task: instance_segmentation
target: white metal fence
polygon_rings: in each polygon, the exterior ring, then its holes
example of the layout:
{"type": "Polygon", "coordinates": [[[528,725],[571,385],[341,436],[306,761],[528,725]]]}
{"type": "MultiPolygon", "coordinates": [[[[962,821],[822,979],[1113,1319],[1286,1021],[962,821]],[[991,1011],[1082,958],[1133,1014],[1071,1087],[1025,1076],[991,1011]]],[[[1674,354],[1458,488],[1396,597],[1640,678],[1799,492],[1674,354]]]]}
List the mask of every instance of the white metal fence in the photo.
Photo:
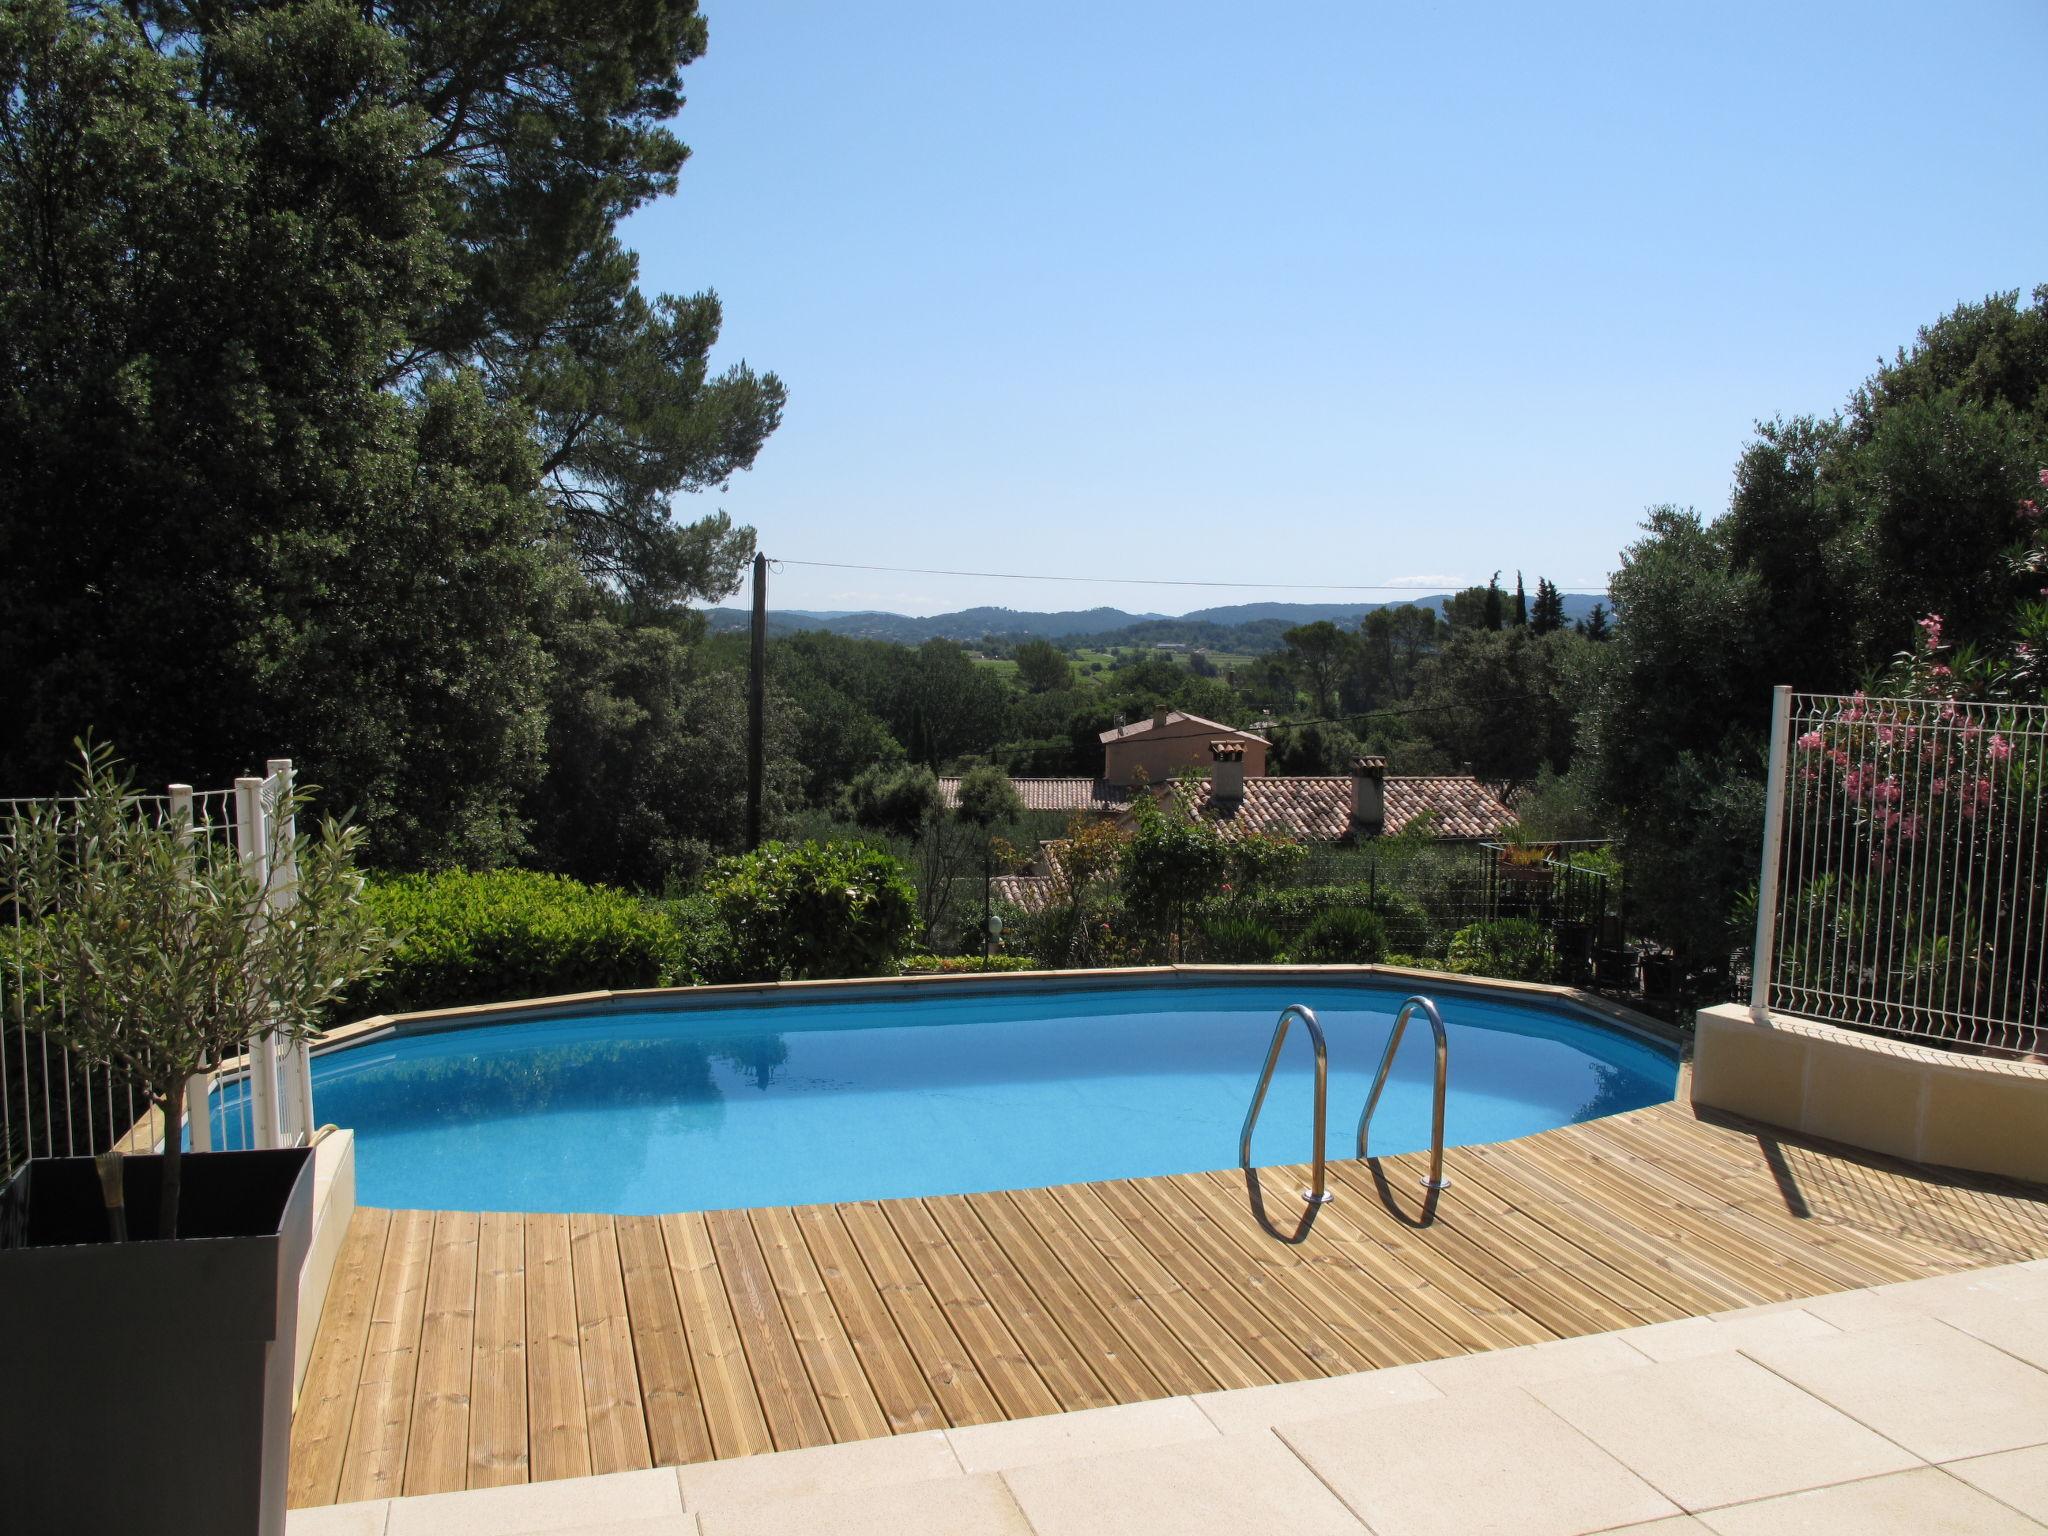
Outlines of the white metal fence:
{"type": "Polygon", "coordinates": [[[2048,707],[1987,702],[1799,694],[1780,687],[1775,696],[1751,1006],[2003,1053],[2048,1052],[2048,771],[2048,707]]]}
{"type": "MultiPolygon", "coordinates": [[[[65,1009],[65,999],[33,989],[23,969],[22,913],[0,909],[14,942],[0,947],[0,1176],[32,1157],[90,1155],[122,1141],[149,1111],[135,1084],[119,1070],[79,1059],[35,1026],[65,1009]]],[[[250,1041],[247,1055],[217,1064],[188,1083],[186,1108],[191,1147],[195,1150],[291,1146],[309,1139],[315,1125],[308,1058],[304,1045],[267,1036],[250,1041]]],[[[170,785],[164,795],[141,797],[137,813],[188,830],[191,836],[231,841],[247,872],[262,885],[270,910],[281,910],[294,899],[297,867],[293,818],[275,814],[293,788],[290,759],[269,761],[265,777],[238,778],[233,789],[196,792],[188,785],[170,785]]],[[[0,841],[16,836],[17,819],[35,807],[64,814],[76,801],[57,798],[42,800],[0,799],[0,841]]]]}

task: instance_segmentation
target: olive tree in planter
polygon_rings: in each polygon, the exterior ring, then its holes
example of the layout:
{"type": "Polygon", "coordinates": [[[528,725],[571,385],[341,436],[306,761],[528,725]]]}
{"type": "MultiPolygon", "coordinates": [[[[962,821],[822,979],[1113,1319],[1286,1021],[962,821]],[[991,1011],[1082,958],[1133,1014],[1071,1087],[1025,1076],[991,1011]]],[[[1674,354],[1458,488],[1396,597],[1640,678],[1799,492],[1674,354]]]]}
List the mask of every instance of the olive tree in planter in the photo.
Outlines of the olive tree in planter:
{"type": "MultiPolygon", "coordinates": [[[[115,1529],[134,1521],[157,1531],[281,1532],[298,1278],[311,1229],[310,1148],[184,1155],[182,1113],[188,1079],[241,1053],[250,1037],[273,1030],[281,1041],[305,1040],[346,987],[379,968],[385,943],[362,904],[355,831],[328,821],[296,846],[296,881],[287,902],[222,837],[161,818],[131,789],[107,747],[83,747],[78,799],[34,805],[0,829],[0,900],[19,918],[18,995],[52,1003],[23,1020],[51,1040],[134,1081],[161,1120],[160,1156],[31,1160],[0,1193],[0,1429],[0,1506],[27,1529],[115,1529]]],[[[290,828],[306,796],[281,794],[269,825],[290,828]]]]}

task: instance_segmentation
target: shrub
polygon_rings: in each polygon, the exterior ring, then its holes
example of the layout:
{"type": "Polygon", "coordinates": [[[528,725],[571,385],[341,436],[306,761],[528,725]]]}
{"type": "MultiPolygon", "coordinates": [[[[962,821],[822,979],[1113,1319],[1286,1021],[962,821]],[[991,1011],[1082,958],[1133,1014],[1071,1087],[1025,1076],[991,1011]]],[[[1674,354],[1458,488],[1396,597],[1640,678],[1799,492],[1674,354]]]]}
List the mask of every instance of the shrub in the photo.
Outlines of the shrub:
{"type": "Polygon", "coordinates": [[[1524,918],[1505,918],[1470,925],[1455,933],[1448,949],[1449,970],[1508,979],[1546,981],[1554,976],[1555,962],[1548,932],[1541,924],[1524,918]]]}
{"type": "Polygon", "coordinates": [[[1005,954],[992,956],[985,967],[979,955],[938,955],[924,954],[908,956],[902,960],[900,970],[907,975],[940,974],[970,974],[987,970],[991,972],[1013,972],[1039,969],[1039,962],[1027,955],[1005,954]]]}
{"type": "Polygon", "coordinates": [[[658,907],[624,892],[529,870],[378,876],[369,885],[365,901],[373,918],[398,941],[384,973],[364,992],[362,1012],[402,1012],[589,990],[683,984],[697,980],[675,923],[658,907]]]}
{"type": "Polygon", "coordinates": [[[1379,961],[1387,949],[1386,927],[1377,913],[1358,907],[1339,907],[1324,911],[1310,922],[1301,937],[1289,951],[1289,958],[1300,963],[1370,964],[1379,961]]]}
{"type": "Polygon", "coordinates": [[[813,979],[888,974],[907,947],[917,924],[915,896],[901,863],[874,848],[841,842],[792,845],[770,842],[755,852],[722,861],[705,887],[730,937],[733,972],[739,980],[813,979]]]}
{"type": "Polygon", "coordinates": [[[1199,920],[1204,959],[1213,963],[1271,963],[1279,955],[1283,942],[1279,931],[1269,924],[1253,917],[1235,915],[1227,911],[1205,915],[1199,920]]]}

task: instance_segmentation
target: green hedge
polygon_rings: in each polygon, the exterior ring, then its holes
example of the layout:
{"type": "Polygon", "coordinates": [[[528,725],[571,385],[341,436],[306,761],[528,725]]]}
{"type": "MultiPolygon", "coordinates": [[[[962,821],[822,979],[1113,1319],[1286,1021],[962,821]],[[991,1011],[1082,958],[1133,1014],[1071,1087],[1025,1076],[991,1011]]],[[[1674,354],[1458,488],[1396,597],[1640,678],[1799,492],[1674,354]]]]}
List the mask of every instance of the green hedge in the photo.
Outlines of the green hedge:
{"type": "Polygon", "coordinates": [[[1548,930],[1541,924],[1525,918],[1504,918],[1489,922],[1476,923],[1459,930],[1450,941],[1447,957],[1451,970],[1514,980],[1547,981],[1554,979],[1556,965],[1548,930]]]}
{"type": "Polygon", "coordinates": [[[789,845],[769,841],[757,851],[721,861],[705,888],[730,937],[734,980],[818,979],[890,974],[908,947],[917,919],[915,894],[901,864],[889,854],[858,843],[843,841],[789,845]]]}
{"type": "Polygon", "coordinates": [[[630,894],[541,872],[503,871],[373,877],[366,892],[366,904],[397,943],[386,972],[362,988],[348,1010],[355,1016],[505,1001],[579,991],[685,984],[699,980],[676,924],[661,909],[630,894]]]}

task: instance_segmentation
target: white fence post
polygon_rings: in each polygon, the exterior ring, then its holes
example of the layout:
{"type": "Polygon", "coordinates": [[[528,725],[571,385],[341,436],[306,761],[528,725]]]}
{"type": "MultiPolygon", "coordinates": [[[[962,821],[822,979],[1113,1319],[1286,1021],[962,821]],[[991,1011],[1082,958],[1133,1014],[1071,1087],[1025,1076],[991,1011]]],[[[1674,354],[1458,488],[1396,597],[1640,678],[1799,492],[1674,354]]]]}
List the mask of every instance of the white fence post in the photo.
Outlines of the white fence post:
{"type": "MultiPolygon", "coordinates": [[[[275,1034],[266,1028],[247,1042],[247,1089],[252,1113],[254,1145],[261,1150],[282,1146],[275,1034]]],[[[268,844],[263,791],[264,779],[240,776],[235,781],[237,846],[245,874],[267,890],[269,875],[268,844]]],[[[262,921],[260,910],[252,920],[262,921]]]]}
{"type": "MultiPolygon", "coordinates": [[[[190,1149],[195,1152],[213,1151],[210,1098],[211,1072],[203,1071],[188,1078],[186,1085],[185,1119],[189,1128],[190,1149]]],[[[194,833],[193,788],[187,784],[172,784],[167,787],[168,814],[179,843],[184,850],[188,868],[194,833]]]]}
{"type": "Polygon", "coordinates": [[[1762,859],[1757,898],[1756,925],[1752,956],[1751,1012],[1760,1022],[1768,1019],[1771,976],[1774,965],[1778,899],[1785,815],[1785,794],[1790,744],[1788,740],[1792,689],[1782,684],[1773,689],[1762,859]]]}
{"type": "MultiPolygon", "coordinates": [[[[288,803],[294,790],[293,765],[291,759],[272,759],[265,763],[271,795],[271,877],[269,900],[271,911],[283,914],[296,904],[297,892],[296,825],[288,803]]],[[[283,1128],[286,1144],[309,1144],[315,1127],[309,1056],[304,1039],[286,1041],[280,1051],[280,1080],[283,1128]]]]}

